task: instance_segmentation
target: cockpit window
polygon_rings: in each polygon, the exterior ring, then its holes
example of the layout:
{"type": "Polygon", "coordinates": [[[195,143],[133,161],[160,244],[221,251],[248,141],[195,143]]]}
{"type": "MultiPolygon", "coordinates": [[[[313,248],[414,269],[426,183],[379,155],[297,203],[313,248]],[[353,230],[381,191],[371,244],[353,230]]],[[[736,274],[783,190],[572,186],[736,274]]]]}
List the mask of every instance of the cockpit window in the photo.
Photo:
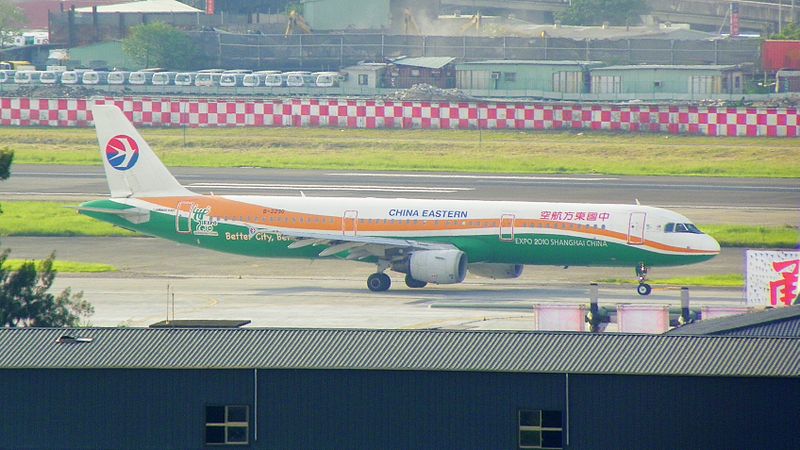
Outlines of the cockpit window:
{"type": "Polygon", "coordinates": [[[685,225],[688,231],[688,232],[698,234],[703,234],[695,225],[691,223],[690,223],[685,224],[685,225]]]}
{"type": "Polygon", "coordinates": [[[664,232],[669,233],[675,232],[676,233],[684,233],[703,234],[694,224],[690,223],[667,223],[664,227],[664,232]]]}

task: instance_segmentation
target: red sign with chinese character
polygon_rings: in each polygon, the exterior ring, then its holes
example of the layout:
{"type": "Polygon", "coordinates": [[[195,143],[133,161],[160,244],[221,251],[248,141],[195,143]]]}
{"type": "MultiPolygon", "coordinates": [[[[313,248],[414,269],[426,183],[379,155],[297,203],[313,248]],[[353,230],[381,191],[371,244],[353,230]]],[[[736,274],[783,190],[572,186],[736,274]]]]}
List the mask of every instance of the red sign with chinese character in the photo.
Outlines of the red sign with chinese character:
{"type": "Polygon", "coordinates": [[[792,304],[798,289],[798,275],[800,275],[800,260],[790,260],[771,263],[778,279],[770,282],[770,304],[776,306],[779,302],[787,306],[792,304]]]}
{"type": "Polygon", "coordinates": [[[215,9],[215,0],[206,0],[206,14],[209,15],[214,15],[215,9]]]}

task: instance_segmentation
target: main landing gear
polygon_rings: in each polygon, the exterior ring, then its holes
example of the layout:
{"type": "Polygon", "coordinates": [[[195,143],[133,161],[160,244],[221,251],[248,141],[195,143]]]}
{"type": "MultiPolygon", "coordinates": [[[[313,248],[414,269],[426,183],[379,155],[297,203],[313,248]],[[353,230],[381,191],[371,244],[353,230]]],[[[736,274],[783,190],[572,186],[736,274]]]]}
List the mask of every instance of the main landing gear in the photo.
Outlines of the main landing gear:
{"type": "Polygon", "coordinates": [[[637,293],[642,296],[645,296],[650,294],[652,290],[652,287],[646,283],[648,268],[644,263],[640,263],[636,269],[636,273],[639,284],[637,288],[637,293]]]}
{"type": "Polygon", "coordinates": [[[367,280],[367,285],[370,290],[374,292],[381,292],[385,291],[389,289],[391,285],[391,281],[390,277],[386,274],[382,272],[377,272],[369,276],[367,280]]]}

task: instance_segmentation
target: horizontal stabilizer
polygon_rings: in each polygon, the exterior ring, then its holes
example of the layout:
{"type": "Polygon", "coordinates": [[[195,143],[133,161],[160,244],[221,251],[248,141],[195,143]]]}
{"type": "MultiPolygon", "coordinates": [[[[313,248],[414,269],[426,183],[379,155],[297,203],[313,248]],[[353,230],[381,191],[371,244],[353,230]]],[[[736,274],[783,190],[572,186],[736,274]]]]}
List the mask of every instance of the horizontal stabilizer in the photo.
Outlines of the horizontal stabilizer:
{"type": "Polygon", "coordinates": [[[120,209],[89,207],[80,206],[76,210],[83,212],[90,212],[117,215],[134,224],[147,223],[150,218],[150,211],[138,208],[120,209]]]}

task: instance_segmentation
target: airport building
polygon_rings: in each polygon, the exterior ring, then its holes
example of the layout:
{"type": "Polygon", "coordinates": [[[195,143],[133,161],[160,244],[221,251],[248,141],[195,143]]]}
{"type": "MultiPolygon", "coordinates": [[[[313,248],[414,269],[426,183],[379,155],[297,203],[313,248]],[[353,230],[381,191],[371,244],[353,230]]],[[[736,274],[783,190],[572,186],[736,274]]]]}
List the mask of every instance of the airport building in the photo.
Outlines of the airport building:
{"type": "Polygon", "coordinates": [[[0,448],[200,448],[229,445],[251,448],[370,448],[393,449],[426,448],[595,448],[800,448],[795,418],[800,397],[800,338],[689,336],[487,331],[420,331],[321,329],[175,329],[88,328],[84,329],[0,329],[0,384],[6,397],[5,407],[0,410],[0,448]]]}

